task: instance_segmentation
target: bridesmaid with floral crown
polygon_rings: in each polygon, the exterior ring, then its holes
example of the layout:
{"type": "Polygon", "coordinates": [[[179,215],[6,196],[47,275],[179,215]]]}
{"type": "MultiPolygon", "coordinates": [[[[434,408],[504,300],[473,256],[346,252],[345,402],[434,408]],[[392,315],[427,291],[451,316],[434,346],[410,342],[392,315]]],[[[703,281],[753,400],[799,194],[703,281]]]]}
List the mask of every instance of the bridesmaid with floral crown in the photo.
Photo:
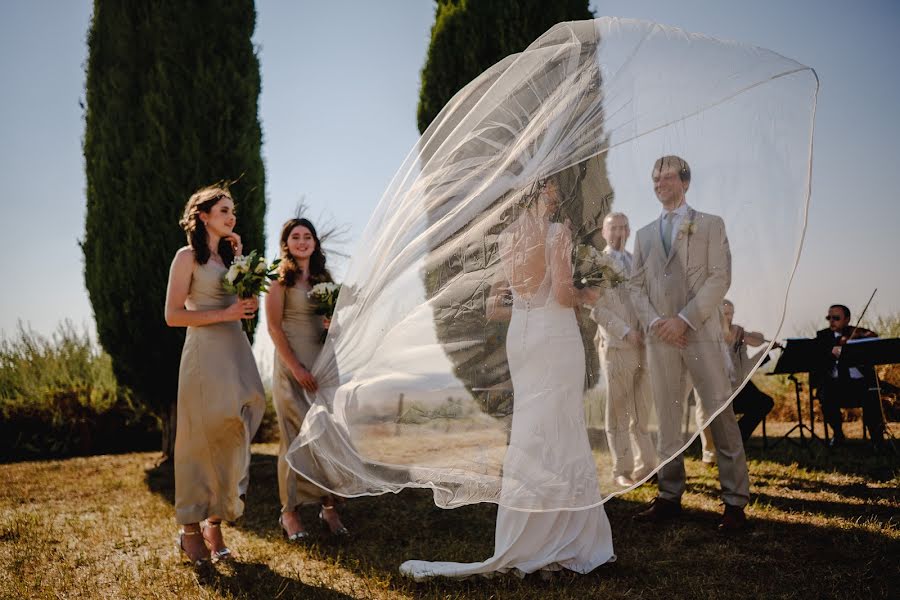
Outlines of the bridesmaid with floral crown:
{"type": "Polygon", "coordinates": [[[315,228],[309,220],[295,217],[283,225],[280,237],[280,277],[271,284],[265,301],[268,330],[276,350],[275,354],[272,390],[281,439],[278,457],[278,476],[281,511],[279,522],[285,536],[292,542],[301,541],[308,536],[297,509],[304,504],[321,504],[319,517],[334,536],[344,537],[348,535],[336,509],[336,498],[292,470],[285,457],[288,448],[299,432],[305,416],[311,405],[319,384],[310,371],[323,347],[325,320],[315,313],[316,304],[308,298],[308,293],[315,284],[333,281],[315,228]]]}
{"type": "Polygon", "coordinates": [[[194,565],[231,558],[221,530],[222,520],[233,521],[242,515],[249,477],[250,443],[262,419],[265,408],[265,395],[250,344],[241,327],[240,320],[253,317],[258,309],[258,299],[239,299],[223,290],[223,278],[235,255],[242,254],[241,239],[234,231],[236,220],[233,198],[226,186],[214,185],[199,189],[188,199],[181,222],[189,244],[178,251],[171,265],[164,316],[169,327],[187,327],[179,373],[176,434],[174,458],[176,520],[182,526],[176,546],[194,565]]]}

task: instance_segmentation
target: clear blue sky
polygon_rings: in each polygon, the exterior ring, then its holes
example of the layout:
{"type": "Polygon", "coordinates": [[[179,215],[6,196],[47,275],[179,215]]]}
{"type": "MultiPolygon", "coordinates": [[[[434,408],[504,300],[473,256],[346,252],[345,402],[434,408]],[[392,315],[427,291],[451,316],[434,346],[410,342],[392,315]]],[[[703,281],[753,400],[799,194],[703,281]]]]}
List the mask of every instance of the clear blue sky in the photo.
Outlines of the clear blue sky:
{"type": "MultiPolygon", "coordinates": [[[[823,328],[826,305],[838,301],[858,310],[876,286],[880,290],[871,310],[877,315],[900,311],[900,195],[896,181],[900,154],[900,35],[900,3],[893,0],[747,0],[619,1],[592,1],[595,14],[646,19],[718,37],[766,47],[815,68],[821,81],[816,128],[813,192],[807,238],[789,305],[784,334],[792,334],[813,324],[823,328]]],[[[256,42],[260,47],[263,85],[260,107],[267,177],[269,254],[273,254],[278,225],[290,215],[302,194],[316,215],[325,210],[359,234],[392,176],[416,140],[415,111],[419,80],[435,6],[426,0],[359,1],[329,2],[259,0],[256,42]]],[[[0,176],[6,187],[0,205],[5,250],[1,266],[0,331],[11,334],[18,318],[47,334],[65,317],[93,328],[77,240],[84,234],[85,184],[81,151],[85,45],[92,3],[86,0],[4,2],[0,8],[0,58],[5,83],[0,100],[0,176]]]]}

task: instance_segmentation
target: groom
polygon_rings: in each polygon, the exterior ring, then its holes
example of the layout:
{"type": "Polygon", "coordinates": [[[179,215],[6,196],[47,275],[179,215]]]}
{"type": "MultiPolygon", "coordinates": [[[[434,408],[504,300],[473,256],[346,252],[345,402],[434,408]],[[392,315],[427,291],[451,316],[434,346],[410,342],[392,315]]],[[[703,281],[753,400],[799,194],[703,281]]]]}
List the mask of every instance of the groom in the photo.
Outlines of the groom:
{"type": "MultiPolygon", "coordinates": [[[[652,395],[659,422],[658,450],[661,461],[675,457],[659,471],[657,496],[645,510],[634,516],[636,520],[658,523],[678,516],[681,511],[681,497],[685,489],[684,461],[680,451],[683,445],[681,426],[688,392],[695,388],[704,413],[711,416],[728,400],[731,390],[720,315],[722,301],[730,285],[731,267],[730,251],[723,220],[717,216],[696,211],[686,204],[685,197],[692,176],[688,164],[678,156],[665,156],[656,161],[652,173],[655,193],[663,208],[661,216],[637,232],[630,288],[637,314],[647,334],[647,357],[652,395]]],[[[727,532],[742,529],[746,523],[743,507],[749,502],[749,477],[739,429],[730,404],[712,421],[710,428],[717,452],[719,475],[725,507],[719,530],[727,532]]]]}

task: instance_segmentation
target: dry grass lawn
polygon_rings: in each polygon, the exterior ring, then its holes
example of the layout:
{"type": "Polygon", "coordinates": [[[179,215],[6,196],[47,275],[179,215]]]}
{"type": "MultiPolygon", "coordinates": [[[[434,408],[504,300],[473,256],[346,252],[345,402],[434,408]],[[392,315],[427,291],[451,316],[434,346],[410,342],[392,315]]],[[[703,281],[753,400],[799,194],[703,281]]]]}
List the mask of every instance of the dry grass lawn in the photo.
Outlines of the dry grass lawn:
{"type": "MultiPolygon", "coordinates": [[[[230,565],[195,570],[179,561],[174,550],[173,486],[171,468],[157,465],[157,454],[141,453],[0,465],[0,598],[300,598],[319,599],[364,598],[886,598],[900,588],[900,463],[896,457],[872,456],[861,443],[833,452],[817,446],[805,451],[786,443],[764,452],[755,438],[749,451],[753,499],[748,511],[754,526],[742,535],[727,538],[714,531],[720,508],[716,473],[692,457],[688,462],[689,484],[683,519],[663,528],[634,524],[630,516],[655,493],[652,485],[607,503],[618,560],[586,576],[561,575],[544,582],[537,576],[414,583],[398,576],[397,566],[407,558],[478,561],[492,554],[494,507],[482,505],[447,511],[435,507],[428,492],[417,491],[350,501],[343,512],[353,540],[342,545],[329,540],[310,509],[302,513],[315,541],[303,547],[283,541],[277,523],[275,445],[254,446],[251,492],[245,516],[225,533],[240,560],[230,565]]],[[[770,424],[770,436],[790,425],[770,424]]]]}

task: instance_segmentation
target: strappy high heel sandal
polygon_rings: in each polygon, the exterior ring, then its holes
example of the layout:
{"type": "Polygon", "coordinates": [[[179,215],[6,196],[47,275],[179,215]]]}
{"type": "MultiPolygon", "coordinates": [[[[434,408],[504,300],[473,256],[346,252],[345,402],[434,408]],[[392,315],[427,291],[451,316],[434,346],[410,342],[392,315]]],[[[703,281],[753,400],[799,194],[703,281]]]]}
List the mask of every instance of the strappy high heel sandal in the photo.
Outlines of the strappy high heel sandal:
{"type": "MultiPolygon", "coordinates": [[[[230,549],[225,547],[220,550],[214,551],[210,548],[211,560],[214,563],[233,559],[233,555],[230,549]]],[[[200,530],[203,531],[208,528],[221,528],[221,521],[217,521],[215,522],[207,520],[207,524],[200,530]]],[[[209,543],[204,535],[204,540],[209,543]]]]}
{"type": "Polygon", "coordinates": [[[210,557],[205,557],[197,559],[192,558],[184,547],[183,542],[184,536],[189,535],[200,535],[202,531],[187,531],[182,528],[179,532],[175,542],[176,550],[180,555],[183,555],[184,562],[190,562],[195,567],[200,567],[210,561],[210,557]]]}
{"type": "Polygon", "coordinates": [[[330,525],[324,516],[326,510],[335,511],[336,509],[334,505],[330,506],[322,505],[321,509],[318,515],[319,519],[329,532],[334,536],[344,538],[349,537],[350,533],[346,527],[342,525],[333,531],[330,525]]]}
{"type": "Polygon", "coordinates": [[[283,514],[279,516],[278,521],[280,527],[284,538],[291,542],[299,542],[307,539],[311,536],[306,530],[300,531],[293,534],[289,534],[285,525],[283,521],[283,514]]]}

